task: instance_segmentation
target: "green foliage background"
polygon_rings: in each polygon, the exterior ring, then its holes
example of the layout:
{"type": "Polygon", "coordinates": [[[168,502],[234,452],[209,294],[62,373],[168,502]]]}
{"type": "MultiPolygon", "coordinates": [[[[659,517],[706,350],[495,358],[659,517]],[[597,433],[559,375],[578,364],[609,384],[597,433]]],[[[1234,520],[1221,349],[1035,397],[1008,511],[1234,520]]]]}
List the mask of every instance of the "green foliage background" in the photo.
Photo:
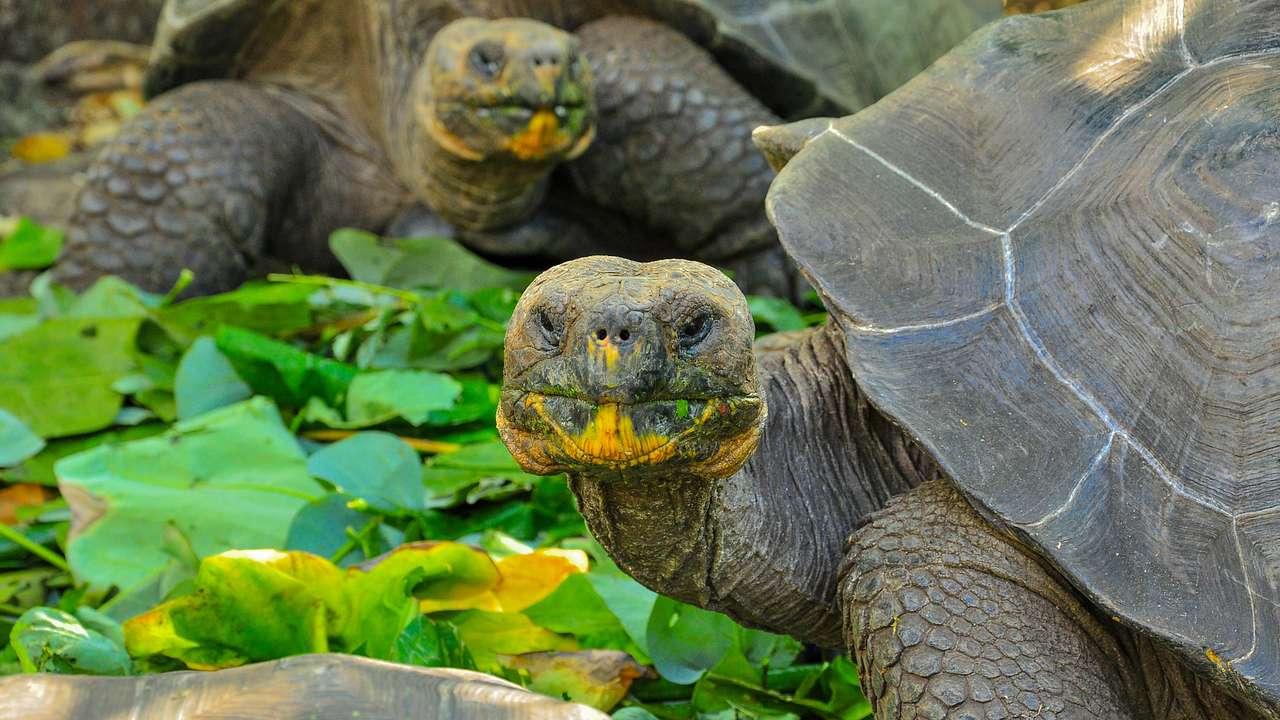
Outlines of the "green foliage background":
{"type": "MultiPolygon", "coordinates": [[[[442,238],[391,240],[343,230],[330,241],[352,280],[288,274],[217,296],[175,302],[181,287],[161,298],[109,277],[77,296],[42,277],[28,298],[0,299],[0,481],[59,488],[54,500],[16,503],[16,525],[0,524],[0,638],[0,671],[118,674],[226,666],[302,652],[341,651],[412,664],[471,668],[499,674],[543,692],[610,707],[626,692],[615,718],[862,718],[871,715],[849,660],[804,648],[792,639],[738,627],[727,618],[653,594],[620,572],[589,537],[562,478],[528,476],[510,459],[493,426],[506,321],[530,275],[495,267],[442,238]],[[544,567],[551,573],[520,578],[526,603],[518,603],[503,569],[544,567]]],[[[60,235],[22,220],[0,242],[0,269],[43,267],[56,258],[60,235]]],[[[760,330],[793,330],[821,320],[775,299],[750,299],[760,330]]]]}

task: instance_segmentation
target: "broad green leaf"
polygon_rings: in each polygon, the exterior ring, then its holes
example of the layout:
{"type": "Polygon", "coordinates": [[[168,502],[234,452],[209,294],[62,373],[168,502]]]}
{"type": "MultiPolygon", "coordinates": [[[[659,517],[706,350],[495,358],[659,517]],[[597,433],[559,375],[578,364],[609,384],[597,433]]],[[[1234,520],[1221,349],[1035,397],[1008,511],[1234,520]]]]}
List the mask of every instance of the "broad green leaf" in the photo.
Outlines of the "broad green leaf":
{"type": "Polygon", "coordinates": [[[393,660],[397,662],[427,667],[447,667],[474,670],[478,669],[474,659],[466,648],[456,627],[451,623],[444,621],[435,621],[426,617],[417,617],[410,623],[396,640],[393,660]]]}
{"type": "Polygon", "coordinates": [[[58,482],[53,468],[60,459],[103,445],[114,444],[149,437],[163,432],[166,428],[161,423],[150,423],[139,426],[116,428],[111,430],[101,431],[94,434],[50,441],[41,452],[16,467],[6,468],[0,467],[0,479],[10,482],[25,482],[53,486],[58,482]]]}
{"type": "Polygon", "coordinates": [[[254,332],[235,327],[225,326],[219,329],[215,337],[218,350],[230,360],[238,375],[256,392],[273,398],[282,403],[295,407],[303,407],[311,396],[317,396],[330,406],[341,407],[348,388],[359,372],[356,367],[324,358],[254,332]]]}
{"type": "Polygon", "coordinates": [[[472,610],[461,613],[451,621],[457,626],[465,644],[472,654],[481,670],[487,672],[496,672],[502,667],[498,655],[515,655],[532,652],[563,650],[577,650],[577,645],[571,638],[563,637],[536,625],[526,616],[520,613],[501,613],[478,610],[472,610]]]}
{"type": "Polygon", "coordinates": [[[380,432],[364,432],[319,450],[308,459],[307,468],[312,475],[333,486],[337,492],[362,500],[377,511],[390,514],[406,513],[423,509],[423,493],[421,481],[421,465],[417,452],[396,436],[380,432]]]}
{"type": "Polygon", "coordinates": [[[45,446],[44,440],[35,434],[19,419],[7,411],[0,409],[0,467],[8,467],[18,465],[40,452],[45,446]]]}
{"type": "Polygon", "coordinates": [[[10,411],[43,438],[53,438],[95,431],[110,426],[122,405],[123,397],[112,389],[112,383],[134,371],[132,344],[140,322],[136,319],[57,319],[47,321],[23,333],[4,339],[4,351],[0,353],[0,408],[10,411]]]}
{"type": "Polygon", "coordinates": [[[351,276],[358,281],[402,289],[449,288],[463,291],[483,288],[502,287],[521,290],[533,279],[531,274],[510,271],[479,258],[454,241],[436,237],[397,239],[384,239],[372,234],[355,230],[345,229],[334,232],[330,239],[330,247],[351,276]]]}
{"type": "MultiPolygon", "coordinates": [[[[358,532],[371,521],[370,515],[350,507],[352,498],[337,493],[330,493],[322,498],[307,504],[294,517],[290,525],[284,548],[288,550],[300,550],[331,558],[348,542],[348,533],[358,532]]],[[[344,567],[366,559],[358,546],[338,564],[344,567]]]]}
{"type": "Polygon", "coordinates": [[[41,226],[25,217],[19,219],[16,226],[8,236],[0,240],[0,272],[5,270],[42,269],[52,265],[60,253],[65,235],[61,230],[41,226]]]}
{"type": "Polygon", "coordinates": [[[252,396],[252,390],[236,373],[230,362],[219,352],[213,338],[205,336],[197,339],[183,357],[177,368],[174,391],[178,419],[187,419],[215,409],[246,400],[252,396]]]}
{"type": "Polygon", "coordinates": [[[582,648],[593,648],[623,650],[638,656],[642,651],[631,641],[625,629],[601,597],[597,594],[586,575],[572,575],[566,579],[546,598],[523,611],[535,624],[558,633],[573,635],[582,648]]]}
{"type": "Polygon", "coordinates": [[[126,652],[120,627],[104,616],[88,608],[81,608],[76,615],[52,608],[38,607],[26,611],[18,620],[10,634],[11,641],[25,672],[47,672],[104,675],[129,675],[131,670],[130,658],[126,652]]]}
{"type": "Polygon", "coordinates": [[[279,333],[299,330],[314,324],[314,313],[307,300],[316,292],[314,287],[290,284],[248,284],[232,292],[188,300],[161,310],[156,314],[157,322],[182,345],[188,345],[200,336],[214,334],[221,325],[231,325],[262,333],[279,333]]]}
{"type": "Polygon", "coordinates": [[[26,331],[39,324],[40,319],[35,298],[19,297],[17,298],[0,298],[0,340],[26,331]]]}
{"type": "Polygon", "coordinates": [[[445,375],[428,371],[389,371],[364,372],[352,380],[347,391],[345,417],[340,416],[318,398],[312,397],[302,414],[307,421],[321,423],[330,427],[347,429],[371,427],[400,417],[416,427],[428,421],[435,415],[452,409],[462,390],[460,383],[445,375]]]}
{"type": "Polygon", "coordinates": [[[759,332],[764,332],[768,331],[781,332],[804,329],[808,324],[799,309],[782,299],[771,297],[752,295],[747,298],[749,308],[759,332]]]}
{"type": "Polygon", "coordinates": [[[207,556],[237,547],[281,547],[292,518],[304,504],[324,493],[307,472],[305,458],[293,436],[285,429],[273,404],[261,397],[180,422],[164,435],[115,446],[101,446],[58,462],[56,469],[60,487],[80,519],[68,547],[67,557],[78,580],[101,589],[114,584],[125,590],[145,580],[166,565],[167,555],[157,546],[167,524],[171,523],[189,538],[198,555],[207,556]]]}
{"type": "Polygon", "coordinates": [[[155,308],[160,305],[161,297],[144,291],[115,276],[107,276],[99,279],[71,303],[66,312],[66,317],[89,318],[144,318],[149,316],[155,308]]]}
{"type": "Polygon", "coordinates": [[[522,471],[500,440],[495,439],[482,443],[472,444],[450,453],[444,453],[431,458],[422,466],[421,481],[426,489],[428,507],[442,508],[494,498],[529,489],[538,478],[522,471]]]}
{"type": "Polygon", "coordinates": [[[646,630],[646,646],[657,670],[665,678],[676,684],[690,684],[695,682],[719,662],[731,645],[735,625],[727,616],[695,607],[660,595],[656,601],[646,630]]]}
{"type": "Polygon", "coordinates": [[[366,573],[352,569],[346,591],[352,607],[352,620],[342,635],[346,648],[374,658],[392,659],[396,640],[413,619],[423,611],[424,603],[454,601],[488,593],[498,584],[498,574],[492,560],[482,552],[458,543],[422,543],[403,546],[377,560],[366,573]]]}

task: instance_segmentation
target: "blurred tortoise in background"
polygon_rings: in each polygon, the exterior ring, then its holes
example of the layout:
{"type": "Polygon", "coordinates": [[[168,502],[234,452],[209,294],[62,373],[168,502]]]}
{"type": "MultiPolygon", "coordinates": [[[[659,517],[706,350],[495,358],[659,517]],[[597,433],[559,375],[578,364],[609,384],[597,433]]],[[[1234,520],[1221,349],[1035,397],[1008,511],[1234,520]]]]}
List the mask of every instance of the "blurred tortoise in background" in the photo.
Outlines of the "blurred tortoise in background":
{"type": "Polygon", "coordinates": [[[32,674],[0,678],[0,718],[30,720],[150,720],[189,719],[352,720],[607,720],[607,715],[587,707],[534,694],[504,680],[473,671],[405,666],[346,655],[316,654],[212,672],[176,672],[128,678],[32,674]]]}
{"type": "Polygon", "coordinates": [[[159,98],[102,151],[79,195],[58,277],[79,288],[101,274],[118,274],[151,290],[167,290],[184,266],[195,270],[194,292],[222,291],[244,280],[257,259],[267,254],[314,269],[335,270],[326,237],[341,225],[381,231],[400,211],[420,201],[430,208],[433,226],[485,253],[540,262],[607,250],[636,257],[689,256],[735,268],[746,288],[787,293],[793,282],[762,209],[772,171],[749,145],[752,128],[787,118],[859,108],[900,84],[1001,9],[994,0],[314,0],[269,3],[252,0],[169,0],[162,14],[145,88],[159,98]]]}
{"type": "Polygon", "coordinates": [[[833,313],[827,326],[756,343],[747,308],[735,288],[709,267],[685,260],[641,265],[612,257],[580,259],[545,272],[523,296],[508,331],[500,429],[512,453],[532,473],[567,472],[592,531],[623,568],[651,587],[755,625],[852,650],[878,718],[1233,720],[1280,717],[1280,62],[1280,1],[1096,0],[1057,13],[1012,16],[987,27],[897,92],[854,116],[761,130],[757,141],[780,169],[767,203],[783,244],[833,313]]]}

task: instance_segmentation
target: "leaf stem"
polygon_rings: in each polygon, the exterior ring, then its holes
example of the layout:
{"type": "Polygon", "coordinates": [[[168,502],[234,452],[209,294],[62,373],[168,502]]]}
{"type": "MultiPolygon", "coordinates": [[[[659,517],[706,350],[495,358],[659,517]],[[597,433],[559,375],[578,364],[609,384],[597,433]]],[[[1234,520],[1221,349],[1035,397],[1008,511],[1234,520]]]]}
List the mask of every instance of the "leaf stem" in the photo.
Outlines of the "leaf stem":
{"type": "Polygon", "coordinates": [[[66,561],[63,557],[32,541],[20,532],[4,523],[0,523],[0,537],[7,539],[63,571],[70,572],[70,568],[66,561]]]}
{"type": "MultiPolygon", "coordinates": [[[[418,451],[424,453],[442,454],[460,450],[463,446],[459,444],[434,440],[401,436],[396,435],[398,438],[418,451]]],[[[347,430],[321,429],[302,432],[302,437],[321,442],[336,442],[358,435],[358,431],[347,430]]]]}
{"type": "Polygon", "coordinates": [[[358,547],[364,547],[368,536],[381,524],[383,518],[379,516],[374,516],[357,532],[353,532],[349,526],[347,530],[348,539],[330,558],[330,562],[337,564],[358,547]]]}

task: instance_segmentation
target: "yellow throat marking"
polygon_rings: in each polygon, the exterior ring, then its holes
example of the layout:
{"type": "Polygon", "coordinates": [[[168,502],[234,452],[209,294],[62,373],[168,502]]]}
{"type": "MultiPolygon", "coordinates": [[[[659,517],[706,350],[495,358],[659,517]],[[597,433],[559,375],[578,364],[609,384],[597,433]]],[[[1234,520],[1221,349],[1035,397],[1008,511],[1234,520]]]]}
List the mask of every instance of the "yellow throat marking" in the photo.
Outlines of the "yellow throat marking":
{"type": "Polygon", "coordinates": [[[513,153],[521,160],[531,160],[542,159],[555,144],[560,127],[559,122],[553,112],[544,109],[536,112],[531,119],[526,128],[510,140],[509,146],[513,153]]]}

